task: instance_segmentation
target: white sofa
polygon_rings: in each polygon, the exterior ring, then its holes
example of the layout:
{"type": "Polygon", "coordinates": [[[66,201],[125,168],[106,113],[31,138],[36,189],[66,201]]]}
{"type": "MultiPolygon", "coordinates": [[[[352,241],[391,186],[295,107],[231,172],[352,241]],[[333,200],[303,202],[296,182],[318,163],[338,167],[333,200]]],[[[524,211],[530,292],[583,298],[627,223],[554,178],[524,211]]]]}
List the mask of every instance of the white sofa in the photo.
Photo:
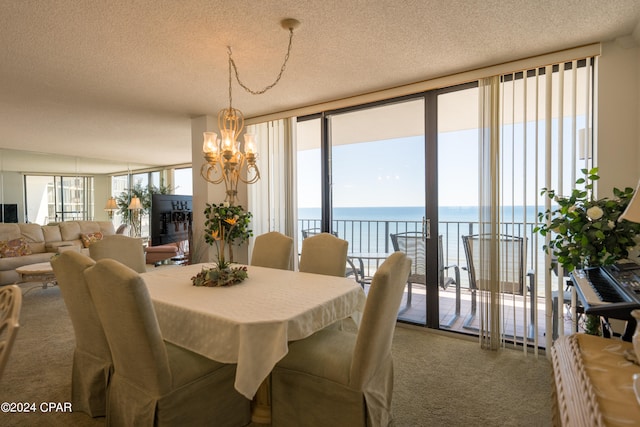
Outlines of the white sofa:
{"type": "Polygon", "coordinates": [[[90,237],[96,233],[100,233],[104,236],[116,234],[113,223],[109,221],[67,221],[43,226],[38,224],[18,223],[0,223],[0,286],[14,283],[19,280],[19,275],[14,269],[25,265],[49,261],[52,255],[58,252],[61,246],[77,246],[86,250],[82,237],[90,237]],[[7,242],[14,241],[21,238],[20,242],[26,242],[27,250],[25,255],[6,257],[1,249],[7,242]]]}

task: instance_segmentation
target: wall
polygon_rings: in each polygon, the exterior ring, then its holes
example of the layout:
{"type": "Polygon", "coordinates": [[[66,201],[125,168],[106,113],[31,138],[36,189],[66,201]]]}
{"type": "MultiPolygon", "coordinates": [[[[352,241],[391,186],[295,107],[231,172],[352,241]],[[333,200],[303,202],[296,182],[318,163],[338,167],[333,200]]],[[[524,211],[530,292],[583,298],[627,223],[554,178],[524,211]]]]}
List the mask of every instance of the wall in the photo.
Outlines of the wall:
{"type": "Polygon", "coordinates": [[[105,206],[108,199],[111,195],[111,177],[108,175],[96,175],[94,178],[94,218],[92,219],[99,221],[109,221],[108,214],[104,209],[105,206]]]}
{"type": "Polygon", "coordinates": [[[635,187],[640,177],[640,46],[625,47],[615,41],[602,44],[602,54],[599,60],[597,83],[598,87],[597,118],[597,145],[594,165],[599,166],[600,181],[598,185],[598,197],[612,197],[612,188],[635,187]]]}
{"type": "MultiPolygon", "coordinates": [[[[6,171],[0,172],[0,203],[9,204],[14,203],[18,205],[18,222],[25,222],[24,199],[24,176],[21,172],[6,171]]],[[[104,206],[110,194],[110,176],[106,175],[96,175],[94,178],[94,195],[95,199],[94,220],[108,220],[108,215],[104,210],[104,206]]]]}
{"type": "Polygon", "coordinates": [[[14,203],[18,205],[18,222],[25,222],[24,201],[24,183],[23,174],[17,172],[4,171],[0,173],[0,203],[7,204],[12,204],[14,203]]]}

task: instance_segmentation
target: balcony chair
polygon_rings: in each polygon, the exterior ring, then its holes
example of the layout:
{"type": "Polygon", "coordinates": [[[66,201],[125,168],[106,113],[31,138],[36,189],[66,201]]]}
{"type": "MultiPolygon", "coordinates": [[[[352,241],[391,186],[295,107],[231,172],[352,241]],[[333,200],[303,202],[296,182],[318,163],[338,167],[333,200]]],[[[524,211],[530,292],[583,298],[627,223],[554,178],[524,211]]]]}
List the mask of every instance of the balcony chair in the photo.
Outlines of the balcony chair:
{"type": "Polygon", "coordinates": [[[22,290],[16,285],[7,285],[0,288],[0,380],[7,364],[19,327],[19,319],[22,301],[22,290]]]}
{"type": "Polygon", "coordinates": [[[75,344],[71,380],[71,399],[74,410],[83,412],[92,417],[100,417],[106,415],[106,392],[112,371],[112,361],[109,346],[84,277],[84,270],[94,265],[95,261],[85,255],[75,251],[66,251],[51,260],[51,264],[72,323],[75,337],[75,344]]]}
{"type": "MultiPolygon", "coordinates": [[[[303,239],[323,233],[321,229],[319,228],[314,228],[310,229],[306,229],[301,231],[303,238],[303,239]]],[[[338,233],[336,232],[329,233],[335,236],[338,237],[338,233]]]]}
{"type": "MultiPolygon", "coordinates": [[[[513,293],[525,297],[524,290],[525,273],[524,273],[526,238],[507,235],[498,235],[501,253],[500,268],[500,290],[504,293],[513,293]]],[[[462,237],[467,266],[462,268],[468,272],[471,295],[471,312],[464,321],[463,328],[477,330],[478,328],[471,326],[476,314],[477,306],[477,291],[488,291],[488,268],[480,268],[481,258],[481,242],[490,240],[493,236],[489,235],[468,235],[462,237]]],[[[531,308],[529,330],[529,338],[533,338],[533,330],[536,308],[535,275],[531,270],[525,275],[529,278],[527,287],[531,297],[531,308]]]]}
{"type": "Polygon", "coordinates": [[[126,265],[139,273],[146,272],[145,250],[141,238],[136,238],[123,235],[114,235],[110,236],[105,236],[102,240],[92,243],[89,247],[90,257],[96,261],[107,258],[114,259],[126,265]]]}
{"type": "Polygon", "coordinates": [[[244,426],[250,423],[250,401],[234,389],[236,368],[234,364],[220,363],[164,341],[158,323],[152,302],[143,279],[135,271],[112,259],[102,259],[84,272],[87,283],[111,350],[114,368],[108,390],[108,403],[106,425],[123,426],[162,426],[191,425],[244,426]]]}
{"type": "MultiPolygon", "coordinates": [[[[411,272],[407,282],[407,299],[404,311],[411,307],[412,299],[412,284],[418,284],[426,286],[426,249],[424,237],[422,232],[401,232],[403,233],[390,234],[390,236],[394,250],[404,252],[412,262],[411,272]]],[[[454,314],[444,326],[449,328],[456,320],[460,314],[460,275],[458,266],[453,264],[445,266],[444,264],[442,236],[438,235],[438,283],[441,289],[445,290],[452,284],[456,286],[456,308],[454,314]],[[449,277],[447,274],[450,268],[454,270],[454,277],[449,277]]]]}
{"type": "Polygon", "coordinates": [[[290,343],[288,354],[277,363],[272,373],[272,426],[327,426],[340,427],[392,425],[393,363],[391,349],[397,313],[402,299],[405,284],[410,271],[410,260],[402,252],[395,252],[386,259],[374,275],[366,301],[360,328],[357,333],[325,328],[305,339],[290,343]]]}
{"type": "Polygon", "coordinates": [[[273,231],[257,236],[255,240],[251,258],[251,265],[287,270],[291,270],[293,250],[293,239],[281,233],[273,231]]]}

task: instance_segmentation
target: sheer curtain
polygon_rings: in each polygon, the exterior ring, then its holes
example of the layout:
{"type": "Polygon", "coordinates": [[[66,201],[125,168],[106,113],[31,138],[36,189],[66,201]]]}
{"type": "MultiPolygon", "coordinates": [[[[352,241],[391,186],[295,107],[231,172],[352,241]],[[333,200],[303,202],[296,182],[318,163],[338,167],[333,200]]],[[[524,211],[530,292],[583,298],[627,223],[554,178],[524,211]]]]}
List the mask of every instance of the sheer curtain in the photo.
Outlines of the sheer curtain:
{"type": "Polygon", "coordinates": [[[479,245],[481,276],[490,279],[479,292],[480,340],[483,348],[496,349],[508,342],[528,343],[536,350],[542,339],[546,348],[551,348],[554,317],[558,325],[558,335],[563,336],[565,309],[563,302],[565,279],[561,270],[554,274],[551,270],[551,256],[543,252],[544,239],[532,231],[539,222],[537,213],[552,207],[549,199],[540,195],[541,188],[555,189],[558,194],[569,194],[576,180],[576,170],[592,167],[594,80],[597,57],[588,57],[487,78],[480,81],[480,175],[479,180],[481,237],[479,245]],[[505,276],[515,255],[507,250],[499,237],[506,235],[524,238],[524,268],[519,279],[525,284],[525,293],[521,296],[504,288],[505,276]],[[553,313],[553,296],[559,296],[558,309],[553,313]],[[544,322],[545,335],[541,333],[540,322],[544,322]],[[507,330],[506,324],[514,324],[515,328],[507,330]],[[529,286],[529,277],[533,277],[533,286],[529,286]]]}
{"type": "MultiPolygon", "coordinates": [[[[256,183],[248,186],[248,209],[253,213],[252,228],[254,237],[272,231],[277,231],[294,238],[297,218],[296,185],[295,155],[296,151],[295,140],[296,118],[289,118],[252,125],[247,127],[247,132],[255,134],[258,145],[257,150],[259,154],[258,165],[262,178],[256,183]]],[[[249,241],[249,254],[253,248],[253,239],[249,241]]]]}

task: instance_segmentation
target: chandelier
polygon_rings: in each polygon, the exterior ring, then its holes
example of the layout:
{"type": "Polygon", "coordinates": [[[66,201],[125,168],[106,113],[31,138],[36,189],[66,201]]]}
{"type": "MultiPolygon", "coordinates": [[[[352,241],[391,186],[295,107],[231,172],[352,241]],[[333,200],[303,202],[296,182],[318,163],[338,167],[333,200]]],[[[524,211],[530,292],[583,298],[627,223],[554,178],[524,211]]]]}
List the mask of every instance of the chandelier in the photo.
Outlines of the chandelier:
{"type": "Polygon", "coordinates": [[[220,137],[214,132],[204,132],[203,152],[206,162],[201,169],[201,176],[207,181],[213,184],[218,184],[224,182],[226,190],[226,202],[233,206],[237,195],[237,186],[239,181],[251,185],[260,179],[260,172],[256,163],[258,155],[254,134],[245,133],[244,138],[244,151],[241,150],[238,139],[244,128],[244,117],[241,111],[232,107],[232,69],[239,85],[248,92],[254,95],[259,95],[264,93],[277,85],[283,75],[291,50],[294,29],[300,25],[299,21],[292,19],[285,19],[281,21],[281,26],[289,31],[289,42],[287,52],[279,73],[274,82],[261,90],[255,91],[246,86],[240,79],[238,69],[232,57],[231,47],[227,46],[229,75],[228,82],[229,106],[218,113],[218,126],[220,137]]]}

